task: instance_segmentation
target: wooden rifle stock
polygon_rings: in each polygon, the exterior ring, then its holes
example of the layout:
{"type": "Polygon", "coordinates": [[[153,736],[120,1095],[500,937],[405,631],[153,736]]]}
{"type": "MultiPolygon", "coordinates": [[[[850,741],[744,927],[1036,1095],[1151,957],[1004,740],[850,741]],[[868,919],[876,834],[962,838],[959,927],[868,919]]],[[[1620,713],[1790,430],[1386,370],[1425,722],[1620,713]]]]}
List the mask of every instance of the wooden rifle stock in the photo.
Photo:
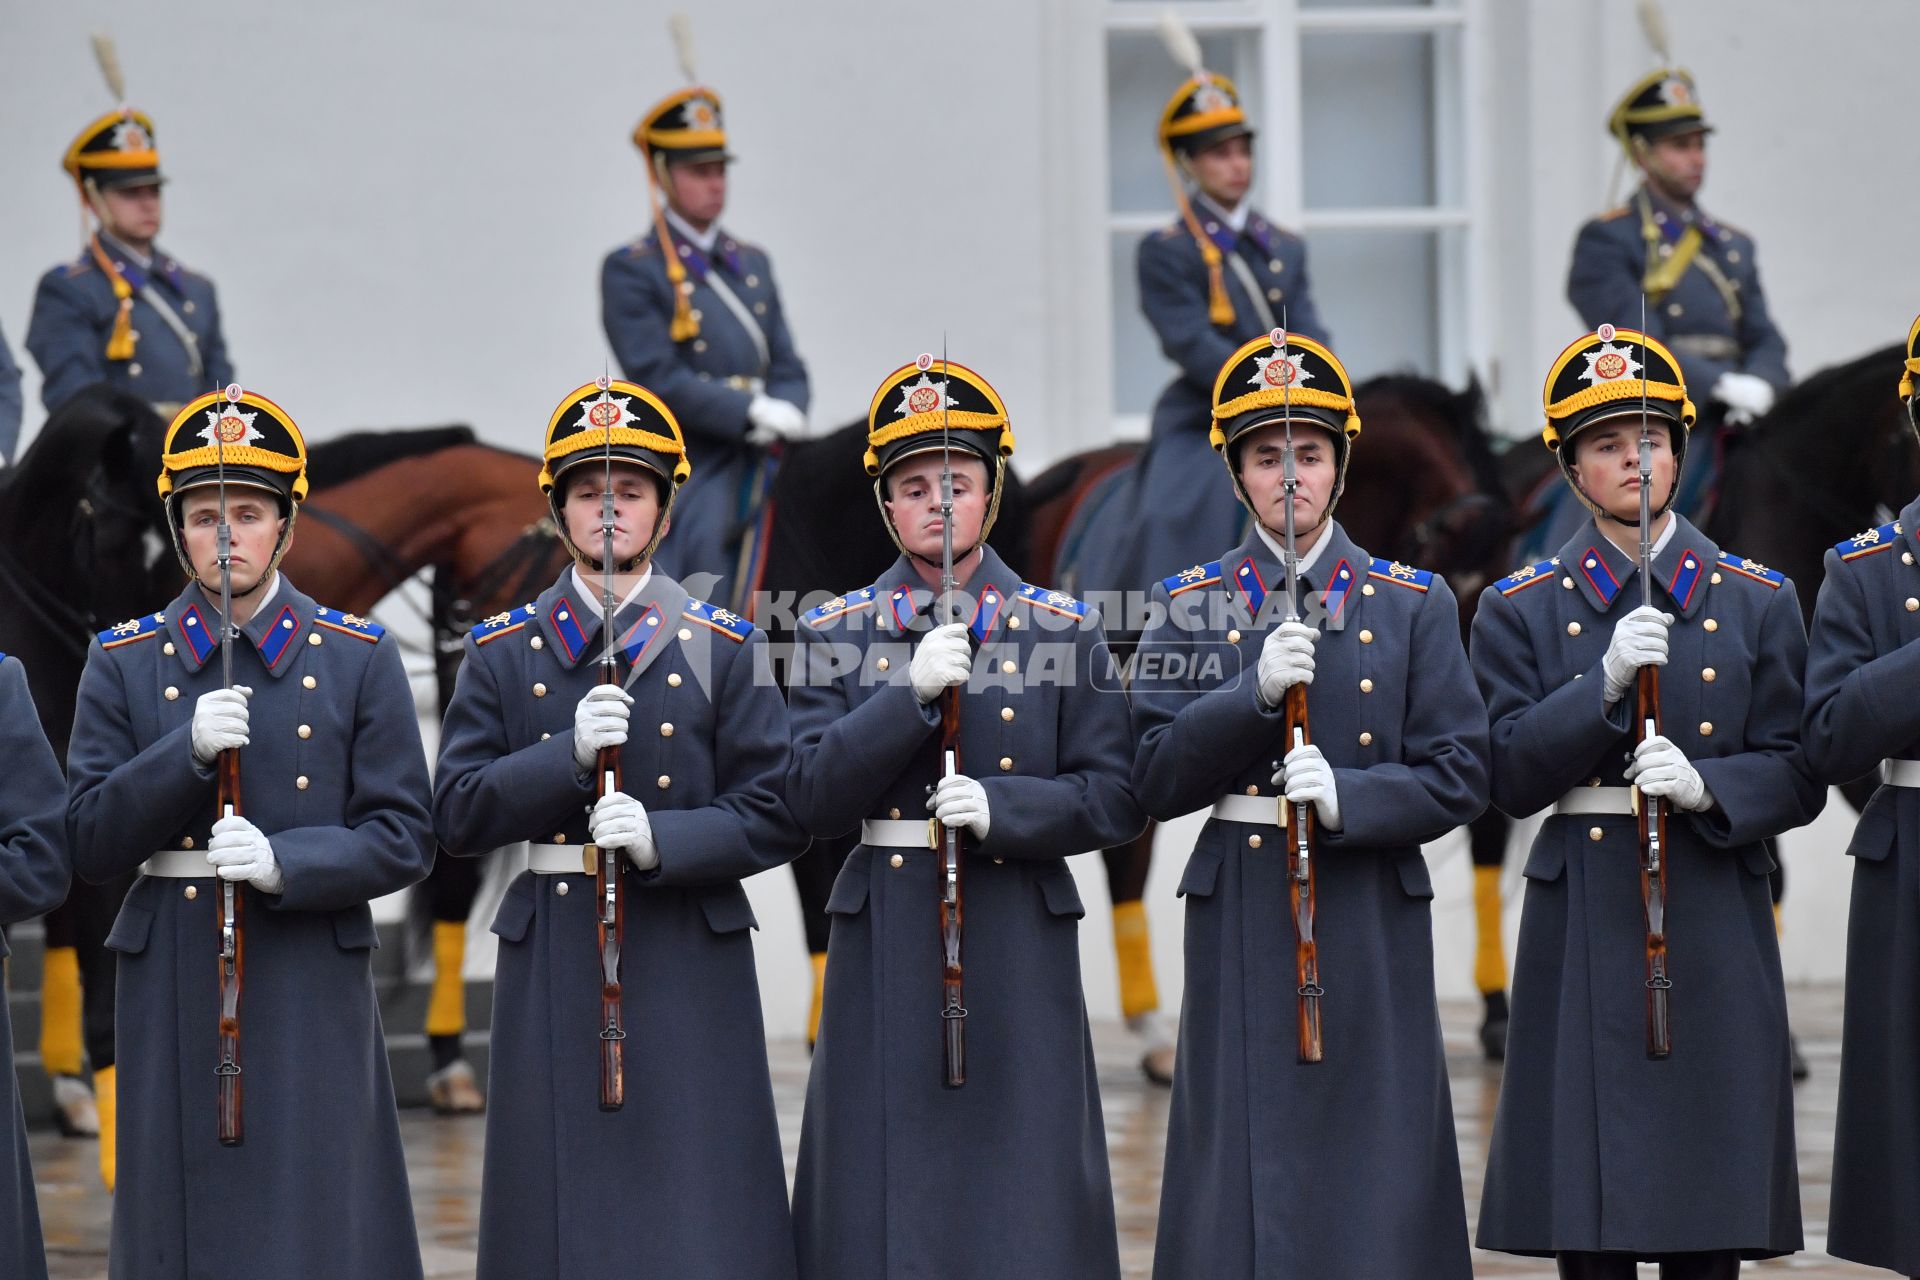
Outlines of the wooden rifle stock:
{"type": "MultiPolygon", "coordinates": [[[[219,929],[218,965],[219,981],[219,1009],[218,1024],[220,1059],[217,1068],[217,1139],[222,1146],[237,1147],[244,1143],[240,1010],[244,962],[243,900],[237,885],[223,878],[219,883],[220,907],[216,916],[219,929]]],[[[217,811],[222,818],[241,814],[239,752],[234,749],[222,750],[217,759],[217,811]]]]}
{"type": "MultiPolygon", "coordinates": [[[[1317,824],[1312,804],[1290,805],[1282,798],[1281,809],[1287,835],[1289,891],[1296,932],[1297,1022],[1299,1061],[1304,1064],[1320,1063],[1324,1057],[1320,1003],[1325,991],[1320,984],[1315,923],[1316,902],[1315,879],[1317,824]]],[[[1306,685],[1296,684],[1286,690],[1283,707],[1284,731],[1289,750],[1309,743],[1306,685]]]]}
{"type": "MultiPolygon", "coordinates": [[[[1668,807],[1666,800],[1641,793],[1635,789],[1640,855],[1640,885],[1646,924],[1645,946],[1647,1054],[1650,1059],[1665,1059],[1672,1050],[1669,1003],[1672,985],[1669,974],[1666,929],[1668,849],[1666,823],[1668,807]]],[[[1661,733],[1658,668],[1650,665],[1639,668],[1636,676],[1637,742],[1661,733]]]]}
{"type": "MultiPolygon", "coordinates": [[[[622,889],[620,861],[622,850],[596,847],[595,877],[597,936],[601,973],[600,1084],[599,1108],[603,1111],[619,1111],[624,1105],[623,1043],[625,1036],[622,1007],[621,971],[626,896],[622,889]]],[[[621,764],[618,746],[601,747],[596,763],[600,797],[621,790],[621,764]]],[[[618,680],[612,668],[607,668],[610,683],[618,680]]]]}
{"type": "MultiPolygon", "coordinates": [[[[942,953],[942,1010],[944,1087],[958,1089],[966,1083],[965,1020],[967,1016],[963,995],[962,939],[963,935],[963,851],[961,830],[939,823],[941,838],[941,886],[939,912],[942,953]]],[[[943,693],[941,749],[948,776],[960,771],[959,727],[960,689],[952,686],[943,693]]]]}

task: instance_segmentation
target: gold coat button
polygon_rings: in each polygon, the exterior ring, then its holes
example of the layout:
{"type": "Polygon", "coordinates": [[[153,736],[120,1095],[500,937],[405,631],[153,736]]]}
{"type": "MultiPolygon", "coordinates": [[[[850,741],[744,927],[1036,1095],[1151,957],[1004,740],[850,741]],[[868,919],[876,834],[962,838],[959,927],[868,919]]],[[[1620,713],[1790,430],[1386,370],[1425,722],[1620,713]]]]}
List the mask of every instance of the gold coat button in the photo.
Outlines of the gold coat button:
{"type": "Polygon", "coordinates": [[[310,784],[309,778],[305,775],[301,775],[296,778],[295,783],[297,789],[303,791],[308,789],[310,784]]]}
{"type": "Polygon", "coordinates": [[[142,366],[137,362],[131,362],[128,367],[128,371],[131,376],[138,377],[142,375],[142,366]]]}
{"type": "Polygon", "coordinates": [[[1713,732],[1713,726],[1711,722],[1702,722],[1699,727],[1700,736],[1711,736],[1713,732]]]}
{"type": "Polygon", "coordinates": [[[1566,629],[1569,636],[1578,636],[1582,629],[1580,623],[1576,622],[1569,622],[1566,629]]]}
{"type": "Polygon", "coordinates": [[[995,856],[992,860],[995,865],[1004,865],[1005,860],[1004,857],[995,856]]]}
{"type": "Polygon", "coordinates": [[[1359,743],[1363,746],[1368,746],[1372,744],[1373,736],[1370,732],[1364,731],[1359,736],[1359,743]]]}
{"type": "Polygon", "coordinates": [[[563,879],[559,879],[555,887],[556,896],[567,896],[570,891],[569,883],[563,879]]]}
{"type": "Polygon", "coordinates": [[[567,838],[565,833],[556,833],[553,839],[553,843],[559,845],[563,845],[567,843],[567,838]]]}
{"type": "Polygon", "coordinates": [[[901,810],[896,807],[888,809],[888,815],[891,820],[898,820],[901,818],[901,810]]]}
{"type": "Polygon", "coordinates": [[[187,836],[182,839],[181,844],[181,848],[191,850],[194,846],[195,842],[193,837],[187,836]]]}
{"type": "Polygon", "coordinates": [[[185,899],[190,901],[197,898],[197,887],[190,884],[184,887],[183,894],[185,899]]]}
{"type": "Polygon", "coordinates": [[[532,692],[535,697],[542,697],[546,696],[547,688],[544,683],[536,682],[532,687],[532,692]]]}
{"type": "Polygon", "coordinates": [[[1370,583],[1362,585],[1362,592],[1364,596],[1371,596],[1375,594],[1375,587],[1370,583]]]}
{"type": "Polygon", "coordinates": [[[303,687],[310,690],[317,687],[317,680],[313,675],[308,675],[302,678],[303,687]]]}
{"type": "Polygon", "coordinates": [[[1360,683],[1360,688],[1363,693],[1369,693],[1373,691],[1374,684],[1371,678],[1363,678],[1360,683]]]}
{"type": "Polygon", "coordinates": [[[1012,674],[1017,670],[1016,663],[1010,659],[1004,661],[1001,665],[1001,669],[1004,674],[1012,674]]]}
{"type": "Polygon", "coordinates": [[[673,736],[674,730],[674,726],[670,723],[662,723],[660,727],[660,733],[662,737],[669,737],[673,736]]]}
{"type": "Polygon", "coordinates": [[[538,635],[533,635],[530,640],[530,646],[532,649],[539,650],[544,648],[544,642],[542,637],[538,635]]]}
{"type": "Polygon", "coordinates": [[[662,774],[656,779],[656,784],[659,789],[666,789],[670,787],[671,783],[671,779],[669,775],[662,774]]]}
{"type": "Polygon", "coordinates": [[[1912,552],[1902,552],[1902,562],[1907,565],[1913,565],[1915,562],[1912,552]]]}
{"type": "Polygon", "coordinates": [[[552,734],[543,732],[541,735],[541,740],[544,741],[550,739],[551,735],[552,734]]]}
{"type": "Polygon", "coordinates": [[[1699,624],[1710,631],[1718,631],[1720,628],[1720,624],[1709,617],[1705,622],[1699,624]]]}
{"type": "Polygon", "coordinates": [[[167,656],[174,656],[176,653],[175,645],[170,641],[163,643],[163,653],[167,656]]]}
{"type": "Polygon", "coordinates": [[[1575,585],[1571,577],[1563,577],[1561,581],[1562,588],[1569,590],[1573,589],[1575,585]]]}
{"type": "Polygon", "coordinates": [[[881,657],[876,661],[876,666],[879,671],[887,671],[890,667],[890,663],[889,659],[885,657],[881,657]]]}
{"type": "Polygon", "coordinates": [[[1013,759],[1010,757],[1002,757],[999,762],[999,768],[1003,771],[1010,771],[1013,767],[1013,759]]]}
{"type": "Polygon", "coordinates": [[[310,725],[303,724],[298,727],[297,732],[299,738],[303,739],[310,739],[312,735],[312,730],[310,725]]]}
{"type": "Polygon", "coordinates": [[[1710,574],[1710,583],[1713,585],[1719,585],[1722,581],[1722,575],[1717,571],[1710,574]]]}
{"type": "Polygon", "coordinates": [[[179,696],[179,691],[177,687],[169,686],[164,690],[163,697],[169,701],[177,700],[179,696]]]}
{"type": "Polygon", "coordinates": [[[889,861],[891,866],[896,869],[901,868],[904,864],[904,859],[903,855],[896,853],[890,857],[889,861]]]}
{"type": "Polygon", "coordinates": [[[1905,602],[1905,607],[1908,612],[1914,612],[1920,609],[1920,599],[1909,597],[1905,602]]]}
{"type": "Polygon", "coordinates": [[[1018,630],[1021,626],[1021,619],[1017,616],[1013,616],[1008,619],[1007,625],[1010,630],[1018,630]]]}
{"type": "Polygon", "coordinates": [[[1251,848],[1260,848],[1262,844],[1262,837],[1258,834],[1251,834],[1248,838],[1248,843],[1251,848]]]}
{"type": "Polygon", "coordinates": [[[1241,638],[1241,632],[1237,629],[1231,629],[1227,632],[1226,639],[1228,643],[1238,643],[1241,638]]]}
{"type": "Polygon", "coordinates": [[[1603,839],[1603,828],[1596,826],[1589,829],[1589,837],[1591,841],[1597,842],[1603,839]]]}
{"type": "Polygon", "coordinates": [[[686,628],[680,628],[677,633],[678,637],[681,641],[689,641],[692,637],[691,629],[686,628]]]}
{"type": "Polygon", "coordinates": [[[1013,708],[1004,706],[1001,710],[1001,717],[1003,721],[1010,722],[1015,719],[1015,713],[1013,708]]]}
{"type": "Polygon", "coordinates": [[[1602,779],[1599,777],[1593,777],[1588,780],[1586,785],[1592,788],[1596,788],[1602,785],[1602,779]]]}
{"type": "Polygon", "coordinates": [[[1714,668],[1708,667],[1703,669],[1701,674],[1703,681],[1711,683],[1716,679],[1716,672],[1714,668]]]}
{"type": "Polygon", "coordinates": [[[310,646],[320,646],[323,642],[321,635],[317,632],[313,632],[308,634],[308,642],[310,646]]]}
{"type": "Polygon", "coordinates": [[[669,687],[678,688],[682,683],[682,678],[677,672],[668,674],[667,681],[669,687]]]}
{"type": "Polygon", "coordinates": [[[1373,641],[1373,633],[1368,629],[1362,629],[1359,633],[1359,639],[1362,644],[1371,644],[1373,641]]]}
{"type": "Polygon", "coordinates": [[[1249,785],[1246,789],[1246,794],[1249,796],[1258,796],[1259,790],[1257,785],[1249,785]]]}

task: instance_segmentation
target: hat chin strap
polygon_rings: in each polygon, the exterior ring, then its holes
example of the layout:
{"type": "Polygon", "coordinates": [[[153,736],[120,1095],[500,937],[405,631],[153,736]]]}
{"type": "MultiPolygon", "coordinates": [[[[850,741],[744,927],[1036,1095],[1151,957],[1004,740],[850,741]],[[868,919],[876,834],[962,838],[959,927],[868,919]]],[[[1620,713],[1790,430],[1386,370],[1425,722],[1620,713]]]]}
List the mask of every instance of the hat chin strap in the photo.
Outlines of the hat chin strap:
{"type": "MultiPolygon", "coordinates": [[[[1638,528],[1640,524],[1637,511],[1630,517],[1623,517],[1606,510],[1589,495],[1574,476],[1571,466],[1563,457],[1560,462],[1563,475],[1578,498],[1596,517],[1609,520],[1631,528],[1638,528]]],[[[1681,459],[1677,459],[1668,497],[1658,508],[1651,511],[1650,519],[1657,520],[1670,512],[1677,498],[1681,473],[1681,459]]]]}
{"type": "MultiPolygon", "coordinates": [[[[267,567],[254,589],[271,580],[290,545],[299,507],[289,496],[283,528],[267,567]]],[[[199,582],[199,576],[186,550],[179,521],[175,517],[173,502],[169,501],[165,506],[170,533],[177,559],[189,581],[199,582]]]]}
{"type": "MultiPolygon", "coordinates": [[[[1005,457],[996,457],[989,501],[977,541],[963,552],[956,546],[954,555],[956,563],[985,546],[996,521],[1004,486],[1005,472],[1005,457]]],[[[874,480],[874,496],[884,525],[892,542],[903,555],[938,570],[943,567],[939,558],[928,558],[910,550],[902,540],[885,503],[884,472],[874,480]]]]}
{"type": "MultiPolygon", "coordinates": [[[[559,537],[575,564],[591,572],[606,572],[597,559],[589,555],[572,540],[564,516],[555,497],[559,490],[557,486],[549,494],[549,505],[559,537]]],[[[614,574],[630,574],[638,571],[639,567],[651,560],[664,536],[666,522],[671,510],[672,500],[671,495],[656,518],[652,536],[644,547],[633,556],[616,564],[612,570],[614,574]]]]}

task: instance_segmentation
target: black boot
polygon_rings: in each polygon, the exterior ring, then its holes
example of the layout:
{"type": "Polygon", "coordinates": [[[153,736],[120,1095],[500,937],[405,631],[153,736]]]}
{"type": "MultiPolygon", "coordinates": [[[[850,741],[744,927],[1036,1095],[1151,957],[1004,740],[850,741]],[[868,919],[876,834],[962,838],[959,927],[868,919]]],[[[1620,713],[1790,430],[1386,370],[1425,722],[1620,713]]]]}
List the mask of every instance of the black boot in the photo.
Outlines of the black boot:
{"type": "Polygon", "coordinates": [[[1485,1012],[1479,1032],[1479,1037],[1487,1060],[1496,1062],[1505,1061],[1509,1022],[1509,1012],[1507,996],[1503,990],[1484,994],[1485,1012]]]}
{"type": "Polygon", "coordinates": [[[1634,1280],[1636,1273],[1636,1261],[1633,1256],[1625,1254],[1584,1252],[1560,1252],[1555,1256],[1560,1280],[1634,1280]]]}
{"type": "Polygon", "coordinates": [[[1664,1255],[1660,1260],[1660,1280],[1736,1280],[1740,1270],[1739,1255],[1731,1250],[1664,1255]]]}
{"type": "Polygon", "coordinates": [[[1796,1036],[1790,1033],[1789,1040],[1791,1078],[1796,1082],[1806,1081],[1810,1074],[1809,1065],[1802,1052],[1796,1036]]]}

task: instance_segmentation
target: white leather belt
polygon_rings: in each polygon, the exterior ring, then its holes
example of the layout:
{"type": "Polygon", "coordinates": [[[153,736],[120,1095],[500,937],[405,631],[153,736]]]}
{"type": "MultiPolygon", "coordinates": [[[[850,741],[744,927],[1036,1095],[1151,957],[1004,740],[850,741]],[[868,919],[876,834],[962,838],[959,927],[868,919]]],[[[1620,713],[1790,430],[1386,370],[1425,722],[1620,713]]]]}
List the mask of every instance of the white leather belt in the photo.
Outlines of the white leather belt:
{"type": "Polygon", "coordinates": [[[579,845],[529,844],[529,870],[539,874],[597,874],[598,848],[592,844],[579,845]]]}
{"type": "Polygon", "coordinates": [[[1556,802],[1554,813],[1561,815],[1593,815],[1634,816],[1631,787],[1607,786],[1598,787],[1582,786],[1569,791],[1556,802]]]}
{"type": "Polygon", "coordinates": [[[1906,759],[1887,759],[1885,763],[1884,777],[1886,783],[1893,786],[1909,788],[1920,788],[1920,760],[1906,759]]]}
{"type": "Polygon", "coordinates": [[[141,866],[141,872],[147,876],[159,878],[215,878],[216,874],[203,850],[191,849],[162,850],[148,858],[141,866]]]}
{"type": "Polygon", "coordinates": [[[1240,794],[1232,794],[1220,797],[1212,807],[1211,816],[1219,820],[1279,827],[1280,823],[1280,796],[1251,796],[1240,794]]]}
{"type": "Polygon", "coordinates": [[[869,847],[885,848],[930,849],[931,845],[928,822],[901,819],[866,819],[861,823],[861,842],[869,847]]]}

